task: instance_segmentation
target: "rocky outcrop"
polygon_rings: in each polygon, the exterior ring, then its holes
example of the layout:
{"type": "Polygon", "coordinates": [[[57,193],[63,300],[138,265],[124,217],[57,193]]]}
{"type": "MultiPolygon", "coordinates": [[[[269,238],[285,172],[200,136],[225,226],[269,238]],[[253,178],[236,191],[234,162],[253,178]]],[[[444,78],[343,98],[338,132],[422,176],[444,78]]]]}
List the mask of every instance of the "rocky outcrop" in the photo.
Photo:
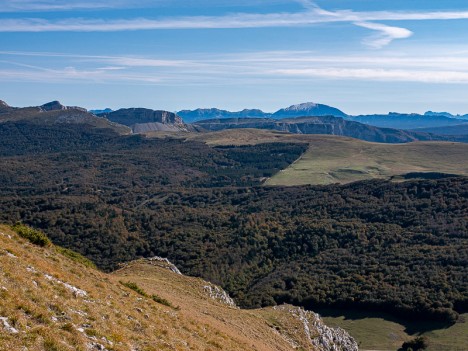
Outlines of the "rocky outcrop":
{"type": "Polygon", "coordinates": [[[275,310],[290,314],[302,324],[304,333],[311,346],[320,351],[358,351],[358,345],[354,338],[349,335],[346,331],[341,328],[331,328],[325,325],[319,315],[313,312],[304,310],[303,308],[289,305],[274,306],[275,310]]]}
{"type": "Polygon", "coordinates": [[[83,112],[87,112],[87,109],[81,107],[75,106],[66,106],[62,105],[59,101],[54,101],[47,103],[40,106],[41,111],[58,111],[71,110],[75,110],[83,112]]]}
{"type": "Polygon", "coordinates": [[[1,100],[0,101],[0,113],[5,113],[9,112],[15,108],[9,106],[5,101],[1,100]]]}
{"type": "Polygon", "coordinates": [[[237,308],[238,308],[234,301],[229,295],[228,293],[219,287],[210,283],[210,284],[206,285],[203,287],[204,291],[210,298],[214,300],[222,303],[230,307],[237,308]]]}
{"type": "Polygon", "coordinates": [[[178,268],[166,258],[164,258],[157,256],[156,256],[149,258],[145,259],[147,262],[153,265],[161,267],[169,270],[177,274],[182,275],[182,274],[178,268]]]}
{"type": "Polygon", "coordinates": [[[8,318],[6,317],[0,317],[0,320],[2,323],[4,331],[11,334],[17,334],[20,332],[10,324],[8,318]]]}
{"type": "Polygon", "coordinates": [[[67,107],[63,105],[58,101],[51,101],[53,102],[49,102],[40,106],[43,111],[50,111],[63,110],[67,110],[67,107]]]}

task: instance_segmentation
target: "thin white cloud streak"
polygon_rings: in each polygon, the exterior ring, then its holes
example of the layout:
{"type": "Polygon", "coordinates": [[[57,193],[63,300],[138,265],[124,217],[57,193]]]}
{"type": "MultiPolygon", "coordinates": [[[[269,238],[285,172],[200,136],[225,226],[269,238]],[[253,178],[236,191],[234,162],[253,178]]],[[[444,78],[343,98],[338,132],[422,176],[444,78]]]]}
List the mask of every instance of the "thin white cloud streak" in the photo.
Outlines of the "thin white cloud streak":
{"type": "Polygon", "coordinates": [[[361,27],[373,30],[379,32],[378,34],[372,36],[365,39],[363,43],[375,49],[379,49],[390,44],[393,40],[400,39],[404,39],[408,38],[414,34],[409,30],[404,28],[385,25],[376,23],[364,22],[355,22],[354,24],[361,27]]]}
{"type": "Polygon", "coordinates": [[[362,68],[358,69],[342,68],[309,68],[307,69],[283,69],[272,71],[271,74],[277,74],[290,77],[311,78],[340,79],[369,80],[373,80],[389,82],[391,81],[408,82],[431,83],[460,84],[468,84],[468,72],[464,71],[446,71],[424,70],[414,70],[382,69],[368,69],[362,68]]]}
{"type": "Polygon", "coordinates": [[[0,63],[18,66],[26,69],[9,70],[3,69],[0,74],[0,79],[21,81],[66,82],[86,82],[109,83],[116,82],[138,84],[185,85],[186,84],[234,84],[242,82],[261,83],[274,82],[280,80],[292,82],[317,79],[326,80],[342,80],[391,82],[395,81],[438,84],[468,84],[468,57],[447,51],[445,56],[418,56],[408,57],[392,56],[388,53],[351,56],[321,56],[309,51],[289,52],[257,52],[245,54],[229,54],[217,56],[199,56],[191,60],[164,60],[148,57],[120,57],[89,55],[75,55],[56,53],[18,52],[0,52],[0,56],[17,56],[16,61],[0,61],[0,63]],[[35,57],[61,57],[60,65],[65,68],[50,68],[19,62],[29,59],[30,55],[36,61],[35,57]]]}
{"type": "Polygon", "coordinates": [[[112,64],[134,67],[184,67],[197,65],[193,61],[181,60],[172,60],[150,59],[146,58],[124,57],[96,57],[99,59],[112,64]]]}
{"type": "Polygon", "coordinates": [[[121,56],[91,55],[79,55],[48,52],[29,52],[7,51],[0,51],[0,55],[19,56],[46,57],[52,57],[74,59],[81,61],[98,62],[96,61],[104,62],[109,64],[133,67],[185,67],[195,65],[194,61],[184,60],[170,60],[146,58],[139,57],[121,56]]]}
{"type": "MultiPolygon", "coordinates": [[[[156,19],[140,18],[113,20],[93,20],[81,18],[71,18],[60,20],[48,20],[39,18],[5,19],[0,20],[0,32],[30,32],[71,31],[79,32],[96,31],[103,32],[110,31],[145,30],[172,29],[222,29],[245,28],[278,27],[309,26],[308,25],[339,22],[362,23],[373,21],[382,21],[397,20],[401,21],[414,20],[443,20],[468,19],[468,11],[415,13],[407,12],[366,12],[338,11],[332,12],[317,8],[314,8],[303,12],[295,13],[281,13],[259,14],[242,13],[219,16],[192,16],[156,19]]],[[[383,31],[382,27],[374,30],[383,31]]],[[[373,29],[368,22],[368,28],[373,29]]]]}
{"type": "Polygon", "coordinates": [[[392,65],[397,66],[426,67],[455,67],[468,69],[468,51],[451,51],[446,48],[437,50],[445,54],[430,56],[426,54],[419,56],[415,54],[411,56],[405,56],[391,52],[363,54],[335,55],[324,55],[314,51],[265,51],[245,53],[235,53],[212,55],[191,55],[192,59],[188,60],[182,59],[163,59],[150,57],[132,56],[117,56],[72,54],[56,52],[6,51],[0,51],[0,55],[19,57],[16,61],[7,61],[11,63],[16,63],[20,57],[35,57],[50,58],[54,57],[81,62],[92,62],[113,64],[117,63],[129,67],[199,67],[217,63],[232,64],[230,63],[247,64],[270,63],[274,64],[291,63],[295,65],[307,65],[313,63],[351,65],[359,64],[387,66],[392,65]]]}
{"type": "Polygon", "coordinates": [[[343,68],[322,68],[266,70],[252,74],[239,75],[237,71],[210,72],[218,74],[208,78],[203,76],[203,72],[192,72],[192,77],[186,74],[178,75],[174,72],[161,75],[155,74],[131,73],[121,74],[116,70],[103,70],[99,68],[95,70],[79,70],[73,67],[67,67],[60,70],[37,71],[25,70],[10,70],[0,69],[0,79],[7,81],[22,81],[48,83],[69,83],[76,82],[106,84],[118,82],[123,83],[131,83],[169,85],[186,85],[203,84],[210,85],[219,84],[226,85],[226,77],[230,78],[230,84],[234,84],[248,81],[263,84],[268,82],[280,80],[292,82],[298,80],[322,79],[329,80],[343,80],[366,81],[427,83],[434,84],[468,84],[468,71],[403,70],[343,68]]]}
{"type": "MultiPolygon", "coordinates": [[[[162,6],[166,7],[174,4],[175,0],[82,0],[3,0],[0,4],[0,13],[25,12],[52,12],[59,11],[88,10],[115,9],[154,8],[162,6]]],[[[180,1],[183,7],[199,7],[203,6],[218,7],[233,7],[233,1],[227,0],[217,0],[215,4],[212,0],[184,0],[180,1]]],[[[256,6],[264,4],[264,0],[236,0],[235,5],[246,7],[249,6],[256,6]]],[[[268,4],[280,3],[284,3],[284,0],[271,0],[268,4]]]]}
{"type": "MultiPolygon", "coordinates": [[[[326,23],[346,22],[378,32],[362,41],[365,45],[378,49],[390,44],[393,40],[409,38],[413,33],[405,28],[374,23],[370,21],[407,20],[441,20],[468,19],[468,11],[426,12],[392,12],[388,11],[358,12],[348,10],[328,11],[318,7],[315,3],[308,0],[294,0],[303,6],[305,11],[294,13],[281,13],[259,14],[242,13],[219,16],[193,16],[155,19],[143,18],[108,20],[101,19],[93,20],[82,18],[71,18],[59,20],[48,20],[39,18],[5,19],[0,20],[0,32],[43,32],[62,31],[85,32],[101,32],[174,29],[224,29],[247,28],[283,27],[307,26],[326,23]]],[[[51,9],[56,7],[66,9],[93,7],[118,7],[128,2],[122,0],[111,3],[105,2],[90,3],[86,2],[70,2],[64,5],[51,0],[41,2],[25,0],[11,0],[5,4],[9,7],[21,7],[21,4],[30,9],[36,7],[47,6],[51,9]]]]}
{"type": "Polygon", "coordinates": [[[337,11],[332,13],[334,13],[343,21],[357,22],[362,21],[408,21],[415,20],[413,21],[428,20],[447,20],[468,19],[468,11],[445,11],[423,12],[408,12],[398,11],[394,12],[388,11],[363,12],[343,11],[337,11]]]}
{"type": "Polygon", "coordinates": [[[156,20],[144,18],[137,18],[125,20],[92,20],[80,18],[73,18],[64,20],[52,21],[38,18],[20,19],[6,19],[0,20],[0,32],[40,32],[63,31],[86,32],[105,32],[118,31],[176,29],[232,29],[249,28],[272,27],[283,27],[300,26],[327,22],[319,18],[313,19],[303,13],[295,14],[285,13],[283,14],[239,14],[215,17],[205,16],[182,17],[169,19],[162,19],[156,20]]]}
{"type": "Polygon", "coordinates": [[[163,78],[156,75],[113,73],[117,71],[97,69],[93,70],[83,70],[72,67],[66,67],[62,69],[46,70],[16,70],[0,69],[0,79],[7,81],[12,81],[16,82],[20,81],[49,83],[74,83],[78,82],[87,83],[105,84],[119,82],[125,82],[147,84],[157,84],[162,82],[163,78]]]}
{"type": "Polygon", "coordinates": [[[144,0],[115,0],[111,1],[107,0],[97,0],[91,1],[81,0],[77,1],[73,0],[64,1],[50,0],[3,0],[0,4],[0,13],[23,12],[51,12],[58,11],[89,10],[109,9],[126,8],[133,8],[145,5],[150,5],[154,6],[157,3],[165,2],[165,0],[154,1],[144,0]]]}

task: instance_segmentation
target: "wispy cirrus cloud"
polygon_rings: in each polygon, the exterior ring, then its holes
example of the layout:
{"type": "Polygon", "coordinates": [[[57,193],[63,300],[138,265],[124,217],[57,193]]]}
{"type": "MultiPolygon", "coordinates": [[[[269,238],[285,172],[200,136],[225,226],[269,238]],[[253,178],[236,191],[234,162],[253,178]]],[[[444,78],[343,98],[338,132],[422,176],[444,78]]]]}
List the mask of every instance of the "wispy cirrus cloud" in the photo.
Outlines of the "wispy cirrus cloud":
{"type": "Polygon", "coordinates": [[[147,0],[111,0],[113,1],[105,0],[69,0],[65,1],[61,0],[3,0],[0,4],[0,13],[17,12],[44,12],[65,11],[82,10],[80,9],[89,10],[106,9],[125,8],[129,8],[153,5],[153,6],[157,3],[167,2],[167,0],[153,0],[155,1],[147,0]]]}
{"type": "MultiPolygon", "coordinates": [[[[124,57],[89,55],[76,55],[56,53],[21,52],[0,52],[0,56],[16,56],[15,60],[3,60],[4,67],[0,72],[0,79],[7,81],[78,82],[92,82],[105,84],[119,82],[134,84],[197,85],[249,83],[255,84],[282,80],[291,82],[298,81],[310,81],[311,79],[397,82],[412,82],[438,84],[468,84],[468,57],[463,53],[458,54],[448,51],[446,55],[393,56],[387,52],[379,55],[377,51],[367,55],[341,55],[337,56],[321,55],[311,51],[283,51],[197,56],[189,60],[181,59],[160,59],[156,57],[124,57]],[[44,67],[27,63],[29,56],[35,63],[38,56],[61,58],[59,67],[44,67]],[[14,69],[6,69],[4,64],[14,66],[14,69]]],[[[39,60],[47,63],[51,60],[39,60]]]]}
{"type": "MultiPolygon", "coordinates": [[[[349,10],[328,11],[319,7],[314,3],[306,0],[296,0],[303,5],[303,11],[292,13],[237,13],[218,16],[196,16],[153,18],[105,19],[70,18],[62,19],[26,18],[9,18],[0,19],[0,32],[50,32],[54,31],[97,32],[185,29],[225,29],[248,28],[277,27],[292,27],[307,26],[331,23],[347,22],[376,32],[376,34],[364,39],[363,43],[374,48],[381,48],[389,44],[394,40],[409,38],[413,33],[408,29],[375,22],[380,21],[407,21],[468,19],[468,11],[409,12],[387,11],[362,12],[349,10]]],[[[128,3],[124,0],[113,2],[73,2],[64,4],[52,0],[41,2],[25,0],[8,1],[6,7],[21,7],[21,3],[26,7],[31,8],[44,6],[52,8],[68,7],[71,9],[75,7],[117,7],[123,3],[128,3]]]]}
{"type": "MultiPolygon", "coordinates": [[[[179,5],[185,8],[190,7],[198,7],[202,6],[217,7],[231,7],[234,5],[245,7],[253,7],[264,4],[264,0],[218,0],[215,2],[212,0],[118,0],[2,0],[0,3],[0,13],[23,12],[49,12],[62,11],[85,10],[116,9],[152,8],[179,5]]],[[[287,0],[270,0],[268,4],[283,3],[287,0]]]]}
{"type": "Polygon", "coordinates": [[[373,48],[378,49],[388,45],[394,40],[399,39],[403,39],[408,38],[413,35],[413,32],[405,28],[390,26],[377,23],[367,22],[354,22],[355,25],[372,30],[377,31],[377,34],[371,36],[365,39],[364,39],[363,43],[373,48]]]}
{"type": "Polygon", "coordinates": [[[446,70],[419,70],[397,69],[348,68],[336,68],[316,68],[294,69],[283,69],[275,70],[270,73],[274,74],[283,75],[289,77],[296,77],[304,79],[316,78],[337,79],[349,79],[367,81],[378,81],[391,82],[389,81],[406,82],[433,83],[458,84],[464,84],[468,83],[468,72],[464,71],[446,70]]]}

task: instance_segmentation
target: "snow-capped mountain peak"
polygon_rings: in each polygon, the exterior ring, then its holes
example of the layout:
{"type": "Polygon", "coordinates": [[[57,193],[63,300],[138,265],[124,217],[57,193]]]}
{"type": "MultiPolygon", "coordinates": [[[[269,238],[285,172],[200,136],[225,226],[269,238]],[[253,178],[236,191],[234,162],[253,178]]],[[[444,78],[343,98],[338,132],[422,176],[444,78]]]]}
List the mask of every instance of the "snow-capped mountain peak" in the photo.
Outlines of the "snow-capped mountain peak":
{"type": "Polygon", "coordinates": [[[297,104],[295,105],[291,105],[290,107],[283,109],[286,111],[303,111],[311,109],[317,107],[317,104],[312,102],[307,102],[305,103],[297,104]]]}

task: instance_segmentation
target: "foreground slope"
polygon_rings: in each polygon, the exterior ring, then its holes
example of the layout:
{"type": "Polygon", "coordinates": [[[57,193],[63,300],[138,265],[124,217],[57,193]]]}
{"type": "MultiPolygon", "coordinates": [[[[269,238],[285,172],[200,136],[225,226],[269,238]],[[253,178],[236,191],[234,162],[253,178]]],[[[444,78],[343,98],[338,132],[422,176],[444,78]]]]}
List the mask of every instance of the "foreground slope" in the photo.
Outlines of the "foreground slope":
{"type": "Polygon", "coordinates": [[[59,350],[264,350],[357,350],[357,345],[347,333],[340,329],[330,329],[323,324],[317,315],[288,305],[272,308],[245,311],[237,308],[223,291],[214,285],[200,279],[187,277],[172,271],[174,267],[164,260],[150,259],[133,262],[112,274],[105,274],[79,262],[79,257],[70,252],[54,246],[38,247],[21,238],[6,226],[0,226],[0,349],[59,350]]]}

